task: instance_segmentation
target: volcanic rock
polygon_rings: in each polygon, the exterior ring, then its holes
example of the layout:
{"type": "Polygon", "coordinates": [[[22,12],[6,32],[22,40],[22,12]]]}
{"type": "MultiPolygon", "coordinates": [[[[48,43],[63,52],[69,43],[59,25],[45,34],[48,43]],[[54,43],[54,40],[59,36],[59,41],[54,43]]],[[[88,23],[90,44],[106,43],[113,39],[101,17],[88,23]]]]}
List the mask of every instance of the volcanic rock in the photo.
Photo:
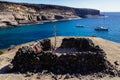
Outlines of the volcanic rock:
{"type": "Polygon", "coordinates": [[[57,53],[52,53],[51,48],[51,41],[48,39],[47,39],[40,41],[41,45],[43,46],[42,51],[38,52],[37,52],[32,48],[29,46],[23,47],[18,50],[14,58],[11,63],[13,64],[13,70],[22,72],[31,71],[38,71],[47,70],[54,73],[60,74],[64,74],[68,73],[73,74],[73,73],[88,74],[93,73],[102,72],[115,76],[119,76],[120,74],[120,72],[108,61],[107,60],[105,52],[98,46],[95,46],[93,42],[89,39],[83,38],[66,38],[65,40],[64,38],[60,47],[61,48],[77,48],[78,51],[77,52],[65,53],[66,54],[60,53],[62,54],[57,53]],[[59,56],[57,55],[59,54],[59,56]]]}

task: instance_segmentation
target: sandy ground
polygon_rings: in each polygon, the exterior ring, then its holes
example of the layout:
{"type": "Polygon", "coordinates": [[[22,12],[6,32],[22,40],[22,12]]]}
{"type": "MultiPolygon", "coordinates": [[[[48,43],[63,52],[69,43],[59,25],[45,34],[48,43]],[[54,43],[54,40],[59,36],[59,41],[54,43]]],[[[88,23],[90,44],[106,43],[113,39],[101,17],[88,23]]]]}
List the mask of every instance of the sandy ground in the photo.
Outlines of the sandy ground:
{"type": "MultiPolygon", "coordinates": [[[[5,69],[4,69],[6,65],[8,65],[14,57],[14,56],[16,52],[20,47],[28,45],[33,43],[35,42],[29,42],[29,43],[18,45],[13,48],[10,50],[6,49],[4,50],[4,54],[0,55],[0,80],[55,80],[54,76],[50,74],[39,75],[39,73],[33,74],[32,75],[26,74],[20,74],[10,73],[8,74],[4,73],[5,69]]],[[[106,40],[101,38],[95,37],[87,37],[85,38],[89,38],[96,44],[94,45],[99,45],[105,52],[108,55],[106,55],[108,60],[114,65],[115,65],[114,62],[117,61],[118,61],[118,64],[120,64],[120,43],[118,43],[106,40]]],[[[93,76],[87,75],[85,76],[81,76],[81,78],[76,78],[75,76],[73,77],[67,77],[66,79],[66,75],[57,75],[57,80],[120,80],[120,78],[118,77],[111,77],[107,76],[102,78],[97,78],[93,76]]],[[[57,43],[56,48],[60,46],[61,43],[63,38],[65,38],[65,36],[59,36],[61,37],[57,37],[57,43]]],[[[55,39],[54,38],[50,38],[52,42],[53,46],[54,44],[55,39]]],[[[116,66],[120,69],[120,65],[116,66]]],[[[73,38],[77,38],[79,37],[75,37],[73,38]]]]}

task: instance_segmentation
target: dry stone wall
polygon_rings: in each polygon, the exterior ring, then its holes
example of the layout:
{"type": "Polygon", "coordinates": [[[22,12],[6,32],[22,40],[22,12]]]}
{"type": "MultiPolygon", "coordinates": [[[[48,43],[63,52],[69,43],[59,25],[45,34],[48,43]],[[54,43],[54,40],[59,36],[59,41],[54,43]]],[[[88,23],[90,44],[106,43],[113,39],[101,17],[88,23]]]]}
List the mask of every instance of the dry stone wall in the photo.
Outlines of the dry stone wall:
{"type": "Polygon", "coordinates": [[[62,74],[69,73],[75,73],[86,74],[99,72],[103,72],[114,75],[119,75],[119,71],[107,61],[105,52],[98,46],[95,46],[93,42],[89,39],[83,38],[76,38],[78,39],[72,38],[68,39],[67,37],[67,39],[63,39],[62,43],[60,47],[61,48],[72,48],[74,47],[78,49],[78,51],[76,52],[59,54],[57,53],[52,53],[51,50],[52,49],[51,46],[50,41],[49,39],[38,42],[41,44],[38,44],[44,47],[41,51],[37,52],[32,48],[28,46],[27,47],[23,47],[18,50],[14,58],[11,63],[13,64],[13,70],[16,71],[24,72],[31,71],[39,72],[43,70],[47,70],[51,72],[62,74]]]}

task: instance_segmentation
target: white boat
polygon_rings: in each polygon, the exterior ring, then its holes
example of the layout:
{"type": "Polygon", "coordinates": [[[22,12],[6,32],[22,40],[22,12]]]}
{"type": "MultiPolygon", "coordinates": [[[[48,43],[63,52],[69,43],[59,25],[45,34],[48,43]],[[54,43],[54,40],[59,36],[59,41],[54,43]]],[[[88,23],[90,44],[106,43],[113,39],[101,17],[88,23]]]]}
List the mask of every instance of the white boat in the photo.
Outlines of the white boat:
{"type": "Polygon", "coordinates": [[[97,31],[108,31],[108,28],[101,26],[99,26],[94,29],[97,31]]]}
{"type": "Polygon", "coordinates": [[[59,20],[52,20],[52,22],[57,22],[59,20]]]}
{"type": "Polygon", "coordinates": [[[44,24],[44,22],[39,22],[36,24],[44,24]]]}
{"type": "Polygon", "coordinates": [[[76,25],[76,27],[84,27],[84,25],[76,25]]]}

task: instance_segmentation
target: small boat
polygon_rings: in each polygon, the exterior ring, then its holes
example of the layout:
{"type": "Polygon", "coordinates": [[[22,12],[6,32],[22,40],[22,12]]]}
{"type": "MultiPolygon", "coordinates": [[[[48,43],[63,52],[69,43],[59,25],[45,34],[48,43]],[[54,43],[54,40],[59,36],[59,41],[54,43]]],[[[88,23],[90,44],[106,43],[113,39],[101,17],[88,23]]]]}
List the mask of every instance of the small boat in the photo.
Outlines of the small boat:
{"type": "Polygon", "coordinates": [[[95,30],[98,31],[108,31],[108,28],[102,27],[96,27],[95,30]]]}
{"type": "Polygon", "coordinates": [[[76,25],[76,27],[84,27],[84,25],[76,25]]]}
{"type": "Polygon", "coordinates": [[[36,24],[44,24],[44,22],[39,22],[36,24]]]}
{"type": "Polygon", "coordinates": [[[59,20],[51,20],[51,22],[57,22],[59,20]]]}

